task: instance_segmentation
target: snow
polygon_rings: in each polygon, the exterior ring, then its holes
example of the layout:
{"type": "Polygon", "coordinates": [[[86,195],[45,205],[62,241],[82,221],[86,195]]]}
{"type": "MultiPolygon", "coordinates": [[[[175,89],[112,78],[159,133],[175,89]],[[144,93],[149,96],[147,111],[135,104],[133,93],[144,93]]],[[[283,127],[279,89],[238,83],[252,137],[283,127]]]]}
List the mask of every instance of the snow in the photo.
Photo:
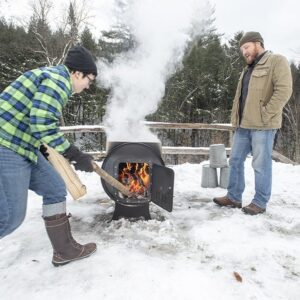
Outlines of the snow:
{"type": "MultiPolygon", "coordinates": [[[[299,181],[300,167],[274,162],[273,195],[265,215],[251,216],[243,214],[241,210],[217,207],[210,199],[215,196],[224,195],[226,191],[220,188],[206,189],[200,187],[202,165],[207,161],[200,164],[187,164],[172,166],[175,172],[174,212],[169,213],[152,204],[150,208],[152,220],[132,222],[123,219],[110,222],[114,207],[114,203],[103,191],[98,174],[78,172],[82,182],[86,184],[88,192],[81,200],[75,201],[68,197],[68,210],[74,215],[70,220],[75,238],[81,242],[95,241],[98,246],[97,252],[90,257],[58,268],[53,267],[51,263],[52,250],[46,235],[41,216],[41,198],[30,191],[29,196],[27,216],[22,226],[12,234],[0,240],[0,300],[29,299],[120,299],[125,300],[146,299],[206,299],[210,300],[217,299],[227,300],[268,299],[297,300],[300,296],[300,186],[299,181]],[[242,282],[237,281],[232,272],[237,272],[242,278],[242,282]]],[[[253,194],[253,175],[250,157],[246,162],[246,189],[244,195],[244,205],[249,203],[253,194]]]]}

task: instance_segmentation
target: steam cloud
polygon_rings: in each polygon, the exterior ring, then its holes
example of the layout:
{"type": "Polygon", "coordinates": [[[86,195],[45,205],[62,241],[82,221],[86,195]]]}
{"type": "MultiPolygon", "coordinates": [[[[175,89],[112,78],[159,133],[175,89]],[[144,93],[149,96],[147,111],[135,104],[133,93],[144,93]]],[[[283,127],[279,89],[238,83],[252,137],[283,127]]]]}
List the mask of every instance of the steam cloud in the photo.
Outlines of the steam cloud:
{"type": "Polygon", "coordinates": [[[142,123],[146,115],[155,112],[160,101],[164,94],[166,80],[176,69],[180,65],[187,43],[194,37],[202,33],[205,28],[206,16],[211,15],[211,7],[199,0],[130,0],[122,14],[122,22],[128,26],[137,43],[137,47],[132,51],[116,59],[110,65],[102,64],[100,68],[102,84],[106,87],[112,89],[106,112],[104,122],[108,139],[110,141],[151,142],[157,141],[157,137],[153,134],[142,123]]]}

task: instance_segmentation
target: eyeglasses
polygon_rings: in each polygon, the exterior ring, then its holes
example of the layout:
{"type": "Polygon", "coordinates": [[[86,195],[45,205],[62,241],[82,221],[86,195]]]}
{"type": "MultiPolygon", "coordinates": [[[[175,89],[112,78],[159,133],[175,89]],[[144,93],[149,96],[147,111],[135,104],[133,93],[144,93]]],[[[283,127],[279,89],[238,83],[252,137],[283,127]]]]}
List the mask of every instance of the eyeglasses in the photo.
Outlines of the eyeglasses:
{"type": "Polygon", "coordinates": [[[88,75],[84,76],[88,79],[90,85],[91,83],[92,85],[93,80],[94,82],[94,77],[92,80],[88,75]]]}

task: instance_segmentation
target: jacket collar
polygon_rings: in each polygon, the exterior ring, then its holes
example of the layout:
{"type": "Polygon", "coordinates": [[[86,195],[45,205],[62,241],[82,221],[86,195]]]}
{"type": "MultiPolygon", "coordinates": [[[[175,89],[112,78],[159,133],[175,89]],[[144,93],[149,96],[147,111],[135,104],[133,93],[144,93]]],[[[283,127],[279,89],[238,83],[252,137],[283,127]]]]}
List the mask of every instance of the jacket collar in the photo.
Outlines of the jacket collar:
{"type": "Polygon", "coordinates": [[[260,65],[265,64],[266,60],[267,61],[271,54],[271,51],[266,51],[263,55],[261,59],[257,62],[257,65],[260,65]]]}
{"type": "MultiPolygon", "coordinates": [[[[255,65],[261,65],[265,64],[268,59],[272,53],[272,52],[267,50],[267,51],[264,52],[263,55],[255,65]]],[[[249,67],[250,66],[246,65],[243,70],[244,73],[249,67]]]]}

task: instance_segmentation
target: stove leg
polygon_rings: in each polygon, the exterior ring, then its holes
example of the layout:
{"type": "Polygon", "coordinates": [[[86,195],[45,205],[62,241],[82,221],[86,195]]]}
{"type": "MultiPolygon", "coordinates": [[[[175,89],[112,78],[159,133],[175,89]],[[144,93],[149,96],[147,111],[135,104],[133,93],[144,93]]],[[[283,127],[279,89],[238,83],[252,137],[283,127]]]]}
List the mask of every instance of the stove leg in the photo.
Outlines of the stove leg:
{"type": "Polygon", "coordinates": [[[136,219],[143,218],[146,220],[150,220],[151,218],[149,208],[149,203],[139,205],[135,206],[128,206],[120,204],[116,202],[115,203],[115,210],[113,215],[112,220],[117,220],[123,217],[123,218],[127,219],[132,218],[136,219]]]}

